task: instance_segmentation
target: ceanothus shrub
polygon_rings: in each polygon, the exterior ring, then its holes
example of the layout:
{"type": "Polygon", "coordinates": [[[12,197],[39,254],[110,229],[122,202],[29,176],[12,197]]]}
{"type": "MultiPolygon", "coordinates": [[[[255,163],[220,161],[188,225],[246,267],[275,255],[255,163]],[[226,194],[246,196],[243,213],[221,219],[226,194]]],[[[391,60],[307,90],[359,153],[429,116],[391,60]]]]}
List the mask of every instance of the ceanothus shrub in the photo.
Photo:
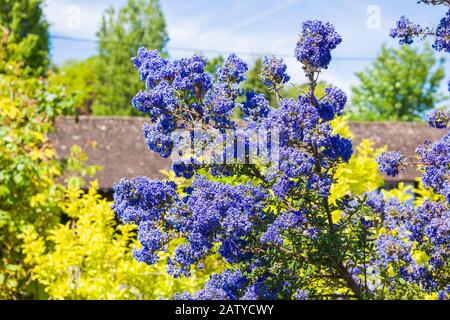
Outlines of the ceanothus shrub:
{"type": "MultiPolygon", "coordinates": [[[[313,20],[305,22],[295,52],[309,83],[309,91],[295,99],[283,99],[280,90],[289,79],[283,59],[268,57],[263,60],[261,76],[264,83],[274,92],[278,102],[274,107],[259,93],[242,91],[238,85],[245,79],[247,65],[234,54],[230,55],[214,76],[205,72],[206,62],[199,54],[187,59],[169,61],[156,52],[141,48],[132,60],[146,88],[133,99],[133,107],[149,115],[149,123],[144,126],[145,139],[150,149],[166,158],[177,151],[180,141],[175,131],[182,129],[193,144],[199,144],[202,149],[223,147],[225,162],[208,163],[194,153],[173,164],[176,175],[192,179],[192,185],[181,192],[174,183],[138,177],[130,180],[124,179],[115,186],[113,210],[124,223],[133,223],[139,226],[138,235],[141,247],[134,252],[135,259],[153,265],[174,239],[180,242],[167,262],[167,272],[175,277],[189,277],[193,268],[202,268],[205,257],[219,254],[229,266],[222,274],[213,274],[201,291],[193,293],[181,292],[174,298],[187,299],[376,299],[404,297],[404,291],[417,297],[434,294],[444,298],[448,276],[448,198],[435,203],[428,201],[418,209],[381,198],[379,194],[368,194],[360,197],[350,194],[329,202],[330,190],[338,166],[349,161],[353,152],[352,141],[333,133],[330,121],[343,114],[347,98],[343,91],[334,87],[327,88],[323,97],[316,97],[315,92],[319,74],[331,63],[331,52],[343,41],[331,24],[313,20]],[[234,131],[233,141],[243,138],[244,158],[240,158],[235,145],[230,146],[222,137],[205,135],[199,140],[195,140],[199,130],[209,132],[216,130],[223,135],[234,131]],[[258,149],[252,156],[249,151],[256,146],[249,136],[255,131],[277,133],[269,136],[267,149],[258,149]],[[239,107],[244,119],[237,121],[233,116],[239,107]],[[342,218],[337,221],[333,217],[337,212],[342,218]],[[260,161],[269,155],[270,161],[260,161]],[[392,210],[403,210],[395,215],[392,210]]],[[[421,149],[423,159],[432,158],[430,151],[440,155],[425,174],[430,181],[425,184],[439,194],[448,189],[448,161],[446,173],[442,171],[446,157],[440,147],[429,145],[421,149]]],[[[379,159],[394,174],[400,170],[396,161],[404,157],[387,154],[379,159]]]]}

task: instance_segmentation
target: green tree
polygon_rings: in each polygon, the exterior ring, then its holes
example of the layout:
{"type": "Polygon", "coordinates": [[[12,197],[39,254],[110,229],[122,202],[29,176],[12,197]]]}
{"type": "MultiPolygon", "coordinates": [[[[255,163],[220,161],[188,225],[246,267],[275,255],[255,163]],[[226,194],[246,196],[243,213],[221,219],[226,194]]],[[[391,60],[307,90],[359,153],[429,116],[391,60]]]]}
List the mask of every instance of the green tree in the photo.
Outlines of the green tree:
{"type": "Polygon", "coordinates": [[[207,59],[207,64],[205,70],[210,73],[210,74],[215,75],[218,68],[222,65],[224,61],[224,57],[221,55],[219,55],[215,57],[210,59],[207,59]]]}
{"type": "Polygon", "coordinates": [[[49,76],[48,79],[50,83],[63,85],[67,89],[67,94],[74,97],[78,113],[83,114],[91,114],[94,105],[98,104],[99,92],[98,94],[99,78],[98,72],[96,72],[99,62],[98,56],[94,56],[82,61],[68,61],[55,72],[49,72],[49,76]]]}
{"type": "Polygon", "coordinates": [[[42,9],[43,0],[0,0],[0,26],[3,26],[3,34],[7,27],[8,37],[8,46],[7,55],[3,58],[7,60],[14,60],[21,64],[24,71],[29,74],[42,75],[46,73],[49,63],[49,46],[48,23],[45,19],[42,9]]]}
{"type": "Polygon", "coordinates": [[[131,100],[135,94],[142,86],[130,61],[130,57],[135,55],[139,47],[144,46],[150,49],[163,50],[168,40],[165,21],[158,0],[128,0],[128,4],[116,11],[112,6],[103,17],[101,26],[97,35],[99,40],[99,65],[97,69],[100,83],[98,105],[94,105],[94,114],[129,114],[131,100]]]}
{"type": "Polygon", "coordinates": [[[431,49],[427,46],[422,50],[414,49],[405,45],[398,49],[391,49],[384,46],[372,66],[361,72],[355,73],[361,83],[352,88],[352,118],[359,120],[390,120],[413,121],[422,118],[425,111],[431,109],[445,99],[439,92],[441,81],[444,77],[443,59],[437,59],[431,49]]]}

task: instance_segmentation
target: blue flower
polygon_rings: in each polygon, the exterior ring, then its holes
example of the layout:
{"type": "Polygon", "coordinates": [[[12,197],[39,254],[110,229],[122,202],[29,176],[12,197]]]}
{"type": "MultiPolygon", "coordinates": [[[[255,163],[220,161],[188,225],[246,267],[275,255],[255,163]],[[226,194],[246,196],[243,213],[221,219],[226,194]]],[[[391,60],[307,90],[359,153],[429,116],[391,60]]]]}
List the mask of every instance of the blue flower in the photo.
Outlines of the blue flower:
{"type": "Polygon", "coordinates": [[[261,79],[266,86],[270,87],[274,87],[286,83],[290,80],[290,76],[286,72],[287,67],[282,58],[276,58],[274,55],[269,57],[264,57],[262,62],[261,73],[261,79]]]}
{"type": "Polygon", "coordinates": [[[423,32],[423,28],[419,25],[412,23],[407,17],[403,16],[402,16],[398,22],[396,28],[392,29],[389,35],[393,38],[400,38],[400,44],[412,44],[413,42],[413,38],[419,35],[423,32]]]}
{"type": "Polygon", "coordinates": [[[325,88],[325,94],[323,98],[319,104],[319,111],[321,118],[325,121],[329,121],[333,119],[337,116],[342,116],[344,107],[347,101],[347,97],[345,93],[341,90],[335,87],[325,88]]]}
{"type": "Polygon", "coordinates": [[[377,158],[377,162],[379,166],[380,171],[385,173],[390,176],[394,176],[398,175],[404,164],[404,157],[400,152],[394,151],[389,151],[391,152],[385,152],[383,153],[377,158]]]}
{"type": "Polygon", "coordinates": [[[315,163],[315,159],[311,156],[295,148],[287,147],[280,150],[280,169],[287,177],[291,178],[295,178],[299,176],[308,176],[312,173],[315,163]]]}
{"type": "Polygon", "coordinates": [[[281,213],[262,235],[260,239],[261,243],[270,243],[275,245],[279,245],[283,244],[283,240],[281,232],[304,224],[306,221],[306,210],[301,210],[299,211],[289,211],[281,213]]]}
{"type": "Polygon", "coordinates": [[[397,262],[401,260],[407,261],[412,259],[409,254],[410,247],[411,245],[404,241],[396,237],[389,235],[383,235],[379,236],[376,242],[377,253],[379,258],[379,263],[384,267],[386,267],[390,264],[388,263],[397,262]]]}
{"type": "Polygon", "coordinates": [[[161,216],[178,198],[176,191],[176,187],[174,183],[164,182],[157,180],[153,180],[143,177],[138,177],[131,180],[123,178],[119,183],[114,186],[114,202],[113,209],[119,218],[125,223],[134,223],[138,225],[144,221],[158,221],[161,216]]]}
{"type": "Polygon", "coordinates": [[[383,215],[385,211],[385,202],[382,193],[370,192],[365,195],[367,195],[367,199],[366,204],[375,212],[381,215],[383,215]]]}
{"type": "Polygon", "coordinates": [[[132,253],[133,257],[136,261],[145,263],[149,265],[152,265],[157,263],[159,259],[158,255],[144,247],[140,249],[133,249],[132,253]]]}
{"type": "Polygon", "coordinates": [[[245,80],[245,75],[248,69],[247,64],[239,58],[234,53],[229,55],[225,61],[224,60],[223,66],[219,67],[217,71],[217,79],[222,82],[226,82],[233,83],[237,84],[245,80]]]}
{"type": "Polygon", "coordinates": [[[282,176],[282,177],[278,179],[274,185],[272,186],[272,190],[276,196],[282,199],[283,198],[290,193],[291,190],[298,186],[294,181],[290,179],[285,175],[282,176]]]}
{"type": "Polygon", "coordinates": [[[330,191],[331,186],[333,182],[332,176],[328,174],[325,174],[321,176],[314,174],[309,178],[307,185],[307,187],[311,190],[315,190],[321,197],[328,198],[330,191]]]}
{"type": "Polygon", "coordinates": [[[335,135],[329,138],[329,142],[325,149],[324,154],[331,159],[334,160],[342,159],[344,162],[348,162],[353,154],[353,148],[351,140],[346,138],[343,138],[339,135],[335,135]]]}
{"type": "Polygon", "coordinates": [[[283,244],[283,240],[278,227],[274,225],[270,225],[266,231],[267,232],[263,233],[260,239],[261,243],[270,243],[276,245],[281,245],[283,244]]]}
{"type": "Polygon", "coordinates": [[[213,120],[217,128],[228,128],[233,126],[233,122],[229,119],[233,110],[236,105],[235,100],[227,85],[224,83],[216,83],[213,89],[208,92],[205,97],[205,107],[206,111],[205,114],[208,120],[213,120]]]}
{"type": "Polygon", "coordinates": [[[174,145],[173,141],[170,134],[164,130],[162,130],[160,125],[153,125],[146,123],[143,127],[143,132],[145,139],[145,141],[149,149],[160,154],[162,157],[167,158],[171,155],[174,145]]]}
{"type": "Polygon", "coordinates": [[[291,99],[285,99],[281,100],[279,108],[271,110],[266,119],[263,119],[261,126],[267,130],[271,130],[272,129],[278,133],[281,147],[285,147],[289,144],[295,143],[308,142],[320,144],[321,137],[314,135],[320,122],[320,117],[317,108],[310,103],[309,99],[303,97],[299,97],[298,101],[291,99]]]}
{"type": "Polygon", "coordinates": [[[137,56],[131,59],[134,66],[138,71],[140,75],[141,80],[145,82],[148,89],[155,87],[161,80],[166,79],[166,80],[170,79],[174,75],[169,71],[171,66],[168,60],[162,58],[157,50],[150,51],[144,48],[140,48],[137,53],[137,56]]]}
{"type": "Polygon", "coordinates": [[[441,129],[445,129],[449,123],[450,121],[450,112],[446,112],[442,110],[436,110],[432,112],[431,112],[427,115],[426,119],[430,126],[436,128],[441,129]]]}
{"type": "Polygon", "coordinates": [[[298,300],[307,300],[309,296],[309,292],[310,291],[306,290],[297,289],[295,293],[295,299],[298,300]]]}
{"type": "Polygon", "coordinates": [[[190,158],[190,161],[184,160],[175,161],[172,165],[172,169],[177,177],[182,177],[186,179],[191,179],[194,175],[195,165],[196,167],[197,163],[194,158],[190,158]]]}
{"type": "Polygon", "coordinates": [[[245,119],[250,119],[254,121],[258,121],[267,116],[271,109],[269,103],[266,99],[263,94],[257,94],[252,91],[246,92],[246,100],[241,109],[243,113],[245,119]]]}
{"type": "Polygon", "coordinates": [[[422,179],[425,187],[433,188],[433,191],[448,197],[449,183],[448,177],[450,176],[450,133],[447,134],[435,143],[427,142],[418,147],[416,151],[420,157],[421,166],[424,171],[422,179]]]}
{"type": "Polygon", "coordinates": [[[174,90],[172,88],[169,83],[164,80],[159,83],[151,90],[141,91],[133,98],[132,103],[135,109],[144,113],[150,113],[151,119],[155,121],[158,117],[162,115],[166,115],[174,111],[176,107],[180,105],[179,100],[175,96],[174,90]]]}
{"type": "Polygon", "coordinates": [[[241,239],[237,239],[233,237],[225,239],[219,249],[219,254],[229,263],[237,263],[247,261],[251,258],[251,253],[245,251],[247,243],[241,239]]]}
{"type": "Polygon", "coordinates": [[[247,283],[247,279],[242,273],[239,269],[229,270],[231,269],[227,269],[221,273],[223,274],[215,274],[211,276],[209,281],[205,285],[203,289],[193,294],[194,299],[199,300],[238,300],[242,294],[244,290],[247,283]]]}
{"type": "Polygon", "coordinates": [[[331,50],[335,49],[343,40],[330,23],[316,20],[310,20],[303,23],[302,30],[295,52],[295,56],[298,61],[305,63],[317,68],[327,69],[329,64],[331,61],[331,50]]]}
{"type": "Polygon", "coordinates": [[[150,221],[144,221],[139,224],[138,231],[138,240],[145,248],[151,252],[155,252],[159,251],[163,248],[167,241],[167,235],[163,232],[150,221]]]}
{"type": "Polygon", "coordinates": [[[450,52],[450,10],[448,10],[445,17],[441,19],[440,23],[438,25],[435,32],[435,41],[433,45],[433,48],[438,51],[441,51],[450,52]]]}

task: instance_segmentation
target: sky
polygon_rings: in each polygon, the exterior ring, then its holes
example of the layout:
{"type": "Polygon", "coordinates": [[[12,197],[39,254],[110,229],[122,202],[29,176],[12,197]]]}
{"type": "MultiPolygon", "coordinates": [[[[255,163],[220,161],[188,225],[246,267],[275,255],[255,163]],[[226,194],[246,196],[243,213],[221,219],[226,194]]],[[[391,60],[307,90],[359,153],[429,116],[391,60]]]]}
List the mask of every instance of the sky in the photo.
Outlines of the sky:
{"type": "MultiPolygon", "coordinates": [[[[168,52],[172,58],[179,58],[201,52],[208,57],[218,56],[219,51],[225,55],[233,51],[250,64],[261,54],[274,54],[284,57],[292,82],[299,83],[305,82],[300,64],[292,57],[302,22],[311,19],[317,19],[332,22],[344,41],[333,53],[333,60],[328,69],[323,72],[321,79],[340,87],[349,94],[351,86],[358,83],[354,73],[368,67],[383,45],[398,47],[398,42],[389,37],[389,31],[402,14],[423,25],[435,26],[445,14],[445,8],[416,4],[416,0],[276,0],[161,0],[161,6],[166,20],[169,37],[168,52]]],[[[104,12],[109,6],[120,7],[127,0],[46,0],[45,14],[51,25],[50,31],[51,35],[79,38],[94,39],[104,12]]],[[[70,59],[83,59],[96,54],[96,42],[87,42],[52,39],[51,55],[54,63],[61,64],[70,59]]],[[[450,59],[445,65],[446,75],[450,77],[450,59]]],[[[446,86],[443,82],[443,92],[446,86]]]]}

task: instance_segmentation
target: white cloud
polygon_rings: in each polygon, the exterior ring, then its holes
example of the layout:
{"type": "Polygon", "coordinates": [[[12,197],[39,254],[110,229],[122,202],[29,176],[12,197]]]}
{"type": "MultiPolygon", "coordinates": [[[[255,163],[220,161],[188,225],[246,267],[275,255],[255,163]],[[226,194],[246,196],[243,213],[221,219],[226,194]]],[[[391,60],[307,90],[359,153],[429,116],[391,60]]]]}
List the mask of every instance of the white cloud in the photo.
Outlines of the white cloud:
{"type": "Polygon", "coordinates": [[[266,20],[275,14],[283,11],[287,9],[295,4],[299,3],[302,0],[289,0],[265,10],[260,12],[235,25],[220,33],[215,35],[215,37],[211,38],[216,40],[214,41],[219,41],[228,36],[243,28],[252,24],[261,19],[266,19],[266,20]]]}
{"type": "Polygon", "coordinates": [[[257,53],[258,51],[266,49],[261,46],[261,39],[252,35],[241,33],[236,34],[225,37],[218,42],[214,37],[217,34],[219,30],[211,28],[202,28],[200,25],[191,23],[178,23],[176,24],[169,24],[168,29],[170,40],[169,46],[172,47],[195,48],[199,50],[212,50],[228,52],[230,51],[253,52],[257,53]]]}

